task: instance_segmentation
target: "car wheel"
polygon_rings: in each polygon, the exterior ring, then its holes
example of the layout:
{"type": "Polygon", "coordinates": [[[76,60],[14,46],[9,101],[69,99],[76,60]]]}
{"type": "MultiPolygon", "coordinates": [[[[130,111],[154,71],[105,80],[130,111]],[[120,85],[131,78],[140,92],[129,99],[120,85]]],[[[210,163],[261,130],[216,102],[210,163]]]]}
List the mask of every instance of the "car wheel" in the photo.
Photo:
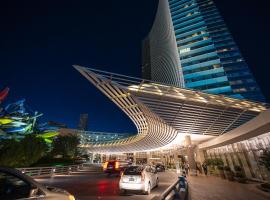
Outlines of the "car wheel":
{"type": "Polygon", "coordinates": [[[146,195],[149,195],[151,192],[151,185],[149,181],[147,188],[147,190],[145,192],[146,195]]]}
{"type": "Polygon", "coordinates": [[[120,195],[125,195],[126,194],[126,190],[122,189],[120,189],[120,195]]]}

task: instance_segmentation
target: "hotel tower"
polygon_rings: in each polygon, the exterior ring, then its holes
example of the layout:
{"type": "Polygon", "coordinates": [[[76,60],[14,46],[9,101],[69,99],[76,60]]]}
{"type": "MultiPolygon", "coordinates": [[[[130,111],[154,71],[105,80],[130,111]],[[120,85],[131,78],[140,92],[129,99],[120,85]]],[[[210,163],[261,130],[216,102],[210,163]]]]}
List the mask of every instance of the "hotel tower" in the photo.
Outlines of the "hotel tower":
{"type": "Polygon", "coordinates": [[[214,0],[159,0],[157,12],[152,28],[150,32],[143,42],[143,56],[142,70],[143,78],[180,87],[193,89],[208,93],[227,95],[236,98],[253,100],[258,101],[264,101],[264,97],[261,92],[250,70],[226,25],[213,1],[214,0]]]}

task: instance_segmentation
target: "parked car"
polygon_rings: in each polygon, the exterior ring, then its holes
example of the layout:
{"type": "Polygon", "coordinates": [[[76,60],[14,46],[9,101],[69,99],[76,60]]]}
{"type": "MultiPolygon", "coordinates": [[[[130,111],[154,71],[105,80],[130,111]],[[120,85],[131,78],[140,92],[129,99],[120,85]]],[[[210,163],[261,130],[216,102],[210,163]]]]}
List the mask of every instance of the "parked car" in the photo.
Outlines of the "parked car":
{"type": "Polygon", "coordinates": [[[41,200],[75,200],[74,196],[62,189],[52,187],[48,187],[44,186],[37,182],[32,178],[15,169],[7,168],[0,167],[0,199],[3,200],[14,200],[21,199],[26,200],[30,199],[41,200]]]}
{"type": "Polygon", "coordinates": [[[154,187],[158,187],[159,180],[156,169],[152,166],[130,166],[121,174],[121,178],[119,182],[120,194],[124,194],[128,191],[141,191],[145,194],[150,194],[151,191],[154,187]]]}
{"type": "Polygon", "coordinates": [[[158,173],[159,172],[164,172],[165,170],[165,166],[163,164],[159,163],[158,162],[155,166],[155,167],[158,173]]]}
{"type": "Polygon", "coordinates": [[[115,160],[108,160],[110,161],[106,161],[103,165],[103,171],[109,175],[113,174],[117,174],[120,175],[120,173],[126,169],[130,164],[129,163],[125,161],[115,160]]]}

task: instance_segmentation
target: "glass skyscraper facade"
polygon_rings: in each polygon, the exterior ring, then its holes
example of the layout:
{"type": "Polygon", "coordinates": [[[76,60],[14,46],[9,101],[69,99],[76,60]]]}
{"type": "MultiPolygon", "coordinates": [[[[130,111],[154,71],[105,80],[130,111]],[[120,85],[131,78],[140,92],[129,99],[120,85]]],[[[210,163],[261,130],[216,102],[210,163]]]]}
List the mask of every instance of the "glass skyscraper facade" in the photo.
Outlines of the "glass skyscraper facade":
{"type": "MultiPolygon", "coordinates": [[[[162,79],[158,78],[155,71],[159,71],[162,77],[172,77],[176,74],[170,74],[169,68],[178,68],[184,83],[178,84],[173,84],[177,86],[181,85],[185,87],[209,93],[228,95],[237,98],[241,98],[264,102],[264,98],[253,76],[232,37],[213,1],[214,0],[160,0],[154,24],[151,31],[144,41],[143,46],[143,77],[162,82],[167,82],[162,79]],[[169,40],[176,42],[178,56],[174,56],[175,60],[179,59],[179,63],[176,65],[169,62],[164,62],[164,60],[172,60],[169,55],[167,46],[163,49],[158,47],[155,43],[167,42],[169,34],[175,35],[169,40]],[[170,29],[161,36],[156,27],[170,29]],[[160,59],[164,54],[166,58],[160,59]],[[164,69],[159,69],[162,64],[164,69]]],[[[174,45],[170,46],[174,49],[174,45]]],[[[168,84],[172,84],[171,80],[168,84]]]]}

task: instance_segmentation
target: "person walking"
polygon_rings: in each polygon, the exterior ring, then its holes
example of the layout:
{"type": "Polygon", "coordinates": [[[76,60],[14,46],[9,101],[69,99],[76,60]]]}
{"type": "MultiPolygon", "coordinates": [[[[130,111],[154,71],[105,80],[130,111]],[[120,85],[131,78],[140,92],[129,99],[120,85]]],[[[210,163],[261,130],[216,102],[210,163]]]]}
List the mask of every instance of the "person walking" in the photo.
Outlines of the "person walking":
{"type": "Polygon", "coordinates": [[[186,162],[184,166],[185,170],[187,176],[189,173],[189,164],[187,163],[186,162]]]}
{"type": "Polygon", "coordinates": [[[200,163],[198,161],[196,164],[196,170],[199,171],[200,174],[202,174],[202,167],[200,163]]]}
{"type": "Polygon", "coordinates": [[[203,163],[202,167],[205,174],[207,177],[208,171],[206,163],[203,163]]]}

